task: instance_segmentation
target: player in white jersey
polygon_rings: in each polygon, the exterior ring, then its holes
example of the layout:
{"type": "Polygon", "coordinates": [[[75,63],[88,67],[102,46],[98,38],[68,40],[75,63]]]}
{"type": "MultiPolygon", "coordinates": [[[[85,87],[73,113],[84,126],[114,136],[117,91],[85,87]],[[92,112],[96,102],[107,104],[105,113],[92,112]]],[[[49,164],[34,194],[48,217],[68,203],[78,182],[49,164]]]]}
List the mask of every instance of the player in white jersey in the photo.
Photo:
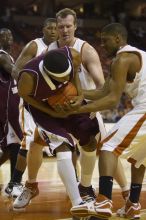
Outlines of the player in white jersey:
{"type": "Polygon", "coordinates": [[[123,92],[126,92],[132,99],[133,109],[128,113],[118,122],[114,126],[101,143],[101,150],[99,158],[99,169],[100,173],[99,190],[99,194],[97,198],[97,202],[95,204],[95,216],[107,219],[112,215],[112,183],[115,170],[117,166],[117,161],[119,156],[122,156],[128,160],[131,164],[131,183],[130,194],[125,206],[123,207],[122,212],[118,211],[117,214],[121,217],[125,217],[129,219],[136,219],[140,218],[140,211],[141,207],[139,201],[145,171],[146,163],[146,104],[146,52],[138,49],[127,44],[127,31],[125,27],[119,23],[113,23],[104,27],[101,33],[101,40],[102,44],[110,56],[114,57],[111,66],[111,75],[105,84],[105,85],[101,91],[96,90],[92,91],[85,91],[85,97],[94,100],[96,100],[83,107],[79,107],[77,111],[79,113],[108,109],[116,106],[123,92]]]}
{"type": "MultiPolygon", "coordinates": [[[[82,89],[87,90],[91,90],[97,88],[99,89],[103,86],[104,80],[102,69],[99,57],[97,53],[93,47],[87,42],[83,40],[76,37],[75,36],[75,31],[77,27],[77,23],[76,16],[74,11],[67,8],[65,8],[57,13],[56,16],[57,27],[58,35],[58,40],[50,44],[48,50],[55,49],[66,45],[75,49],[81,54],[81,59],[82,61],[79,70],[79,75],[81,83],[82,89]]],[[[115,178],[116,180],[120,186],[122,190],[122,194],[124,198],[128,196],[127,195],[129,191],[129,186],[127,185],[127,181],[125,176],[121,162],[119,160],[117,172],[116,171],[115,178]]],[[[99,112],[97,112],[96,115],[98,119],[100,128],[101,136],[102,140],[106,133],[102,118],[99,112]]]]}
{"type": "MultiPolygon", "coordinates": [[[[17,59],[15,65],[13,69],[13,76],[17,81],[17,79],[19,75],[19,71],[23,68],[25,64],[35,57],[46,51],[47,51],[48,45],[57,38],[56,25],[56,20],[53,18],[47,18],[44,22],[42,31],[43,35],[41,38],[37,38],[29,42],[23,49],[21,53],[17,59]]],[[[20,123],[24,134],[23,139],[21,144],[21,148],[18,155],[16,167],[14,171],[14,174],[11,182],[10,185],[9,183],[7,188],[11,188],[16,185],[17,185],[18,191],[15,186],[15,191],[10,190],[12,196],[18,196],[21,192],[18,190],[22,188],[18,186],[21,181],[22,177],[26,167],[26,158],[27,152],[29,148],[30,143],[32,140],[34,131],[36,126],[32,118],[32,117],[24,107],[23,105],[23,101],[21,99],[20,112],[20,123]]],[[[42,153],[42,148],[41,151],[42,153]]]]}

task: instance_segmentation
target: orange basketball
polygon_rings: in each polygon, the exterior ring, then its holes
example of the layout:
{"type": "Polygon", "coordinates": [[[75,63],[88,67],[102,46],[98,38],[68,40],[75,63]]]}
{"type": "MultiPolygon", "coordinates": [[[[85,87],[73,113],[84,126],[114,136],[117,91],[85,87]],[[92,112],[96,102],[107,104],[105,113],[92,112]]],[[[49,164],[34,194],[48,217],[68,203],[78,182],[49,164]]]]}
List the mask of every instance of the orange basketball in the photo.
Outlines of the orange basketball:
{"type": "Polygon", "coordinates": [[[53,95],[49,97],[48,98],[48,104],[52,107],[54,106],[52,105],[61,104],[59,105],[63,104],[68,101],[73,100],[71,99],[75,96],[77,96],[77,90],[75,86],[74,86],[70,81],[67,85],[59,90],[53,95]]]}

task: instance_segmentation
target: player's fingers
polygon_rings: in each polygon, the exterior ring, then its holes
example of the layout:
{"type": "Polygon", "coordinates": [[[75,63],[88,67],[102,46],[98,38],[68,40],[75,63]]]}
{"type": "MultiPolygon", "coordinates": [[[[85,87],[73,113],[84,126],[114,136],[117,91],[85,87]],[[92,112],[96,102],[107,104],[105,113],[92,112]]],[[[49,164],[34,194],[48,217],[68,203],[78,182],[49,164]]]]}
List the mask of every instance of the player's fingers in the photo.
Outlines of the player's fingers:
{"type": "Polygon", "coordinates": [[[61,105],[57,104],[53,106],[53,107],[56,112],[58,112],[62,111],[62,109],[61,105]]]}
{"type": "Polygon", "coordinates": [[[69,111],[72,110],[70,103],[71,102],[64,102],[64,103],[63,107],[65,111],[69,111]]]}

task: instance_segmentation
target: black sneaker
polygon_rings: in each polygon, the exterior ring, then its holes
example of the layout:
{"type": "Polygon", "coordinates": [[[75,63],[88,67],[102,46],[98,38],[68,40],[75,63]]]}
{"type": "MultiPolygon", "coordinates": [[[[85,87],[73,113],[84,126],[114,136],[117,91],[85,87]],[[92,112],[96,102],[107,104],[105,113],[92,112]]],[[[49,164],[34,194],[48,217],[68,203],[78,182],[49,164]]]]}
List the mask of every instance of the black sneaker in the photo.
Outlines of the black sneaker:
{"type": "Polygon", "coordinates": [[[11,195],[11,193],[13,190],[14,183],[13,182],[9,182],[4,190],[6,194],[6,195],[10,197],[11,195]]]}
{"type": "Polygon", "coordinates": [[[96,198],[95,190],[92,186],[92,185],[88,187],[85,187],[80,184],[79,184],[78,188],[79,188],[80,195],[84,201],[90,201],[90,200],[94,201],[96,198]]]}

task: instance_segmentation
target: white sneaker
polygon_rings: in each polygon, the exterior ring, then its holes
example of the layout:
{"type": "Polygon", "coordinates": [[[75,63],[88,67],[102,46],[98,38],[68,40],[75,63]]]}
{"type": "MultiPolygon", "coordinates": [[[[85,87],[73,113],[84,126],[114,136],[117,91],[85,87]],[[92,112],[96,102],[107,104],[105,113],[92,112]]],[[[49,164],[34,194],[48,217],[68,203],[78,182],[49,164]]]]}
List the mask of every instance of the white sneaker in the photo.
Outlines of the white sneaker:
{"type": "Polygon", "coordinates": [[[90,201],[92,202],[85,202],[76,206],[73,206],[70,211],[73,216],[81,218],[82,217],[96,216],[96,212],[94,206],[94,201],[90,201]]]}
{"type": "Polygon", "coordinates": [[[21,184],[14,184],[13,189],[11,193],[11,196],[14,198],[18,197],[22,192],[23,190],[23,185],[21,184]]]}
{"type": "Polygon", "coordinates": [[[25,187],[22,192],[15,200],[13,204],[13,208],[14,210],[24,208],[28,205],[32,197],[32,195],[31,190],[25,187]]]}
{"type": "Polygon", "coordinates": [[[125,217],[126,212],[125,211],[125,204],[124,206],[116,211],[116,215],[119,217],[125,217]]]}
{"type": "Polygon", "coordinates": [[[123,217],[134,220],[135,219],[140,219],[140,213],[141,207],[140,203],[133,203],[129,200],[128,200],[125,205],[126,206],[124,206],[120,209],[117,211],[117,216],[122,217],[123,217]]]}
{"type": "Polygon", "coordinates": [[[29,204],[31,199],[39,194],[39,189],[38,191],[37,183],[26,183],[24,188],[23,189],[22,193],[16,198],[13,204],[13,210],[16,210],[23,209],[29,204]],[[34,187],[30,188],[26,187],[26,185],[31,185],[34,187]]]}

